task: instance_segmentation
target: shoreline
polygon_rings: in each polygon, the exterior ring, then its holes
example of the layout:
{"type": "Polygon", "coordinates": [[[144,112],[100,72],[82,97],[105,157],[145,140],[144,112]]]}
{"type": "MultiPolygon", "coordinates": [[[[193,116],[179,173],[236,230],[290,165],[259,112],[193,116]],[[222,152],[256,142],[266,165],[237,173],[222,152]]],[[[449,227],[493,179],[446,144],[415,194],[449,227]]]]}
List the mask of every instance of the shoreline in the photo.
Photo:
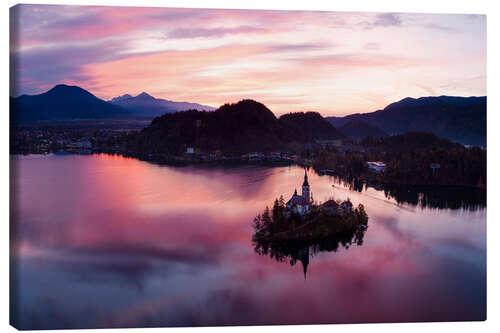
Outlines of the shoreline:
{"type": "MultiPolygon", "coordinates": [[[[440,184],[420,185],[382,184],[378,183],[364,182],[355,178],[347,179],[337,175],[329,175],[318,173],[318,177],[329,176],[333,181],[332,186],[349,191],[360,192],[365,192],[371,188],[376,191],[382,193],[386,199],[394,200],[397,204],[407,204],[413,206],[417,206],[440,209],[464,209],[473,211],[487,207],[487,190],[482,188],[459,185],[444,185],[440,184]]],[[[222,168],[220,169],[243,167],[264,167],[271,168],[289,166],[295,165],[300,167],[300,164],[289,161],[285,164],[271,161],[226,160],[222,161],[202,161],[193,163],[174,161],[156,161],[146,157],[142,158],[128,154],[118,153],[115,151],[87,151],[86,153],[70,152],[61,151],[61,152],[49,153],[55,156],[60,155],[94,155],[103,154],[112,156],[115,155],[133,159],[149,163],[153,165],[176,167],[181,168],[190,166],[201,168],[222,168]]],[[[14,158],[30,155],[48,156],[50,154],[9,154],[11,157],[11,174],[16,172],[16,165],[20,160],[14,158]]]]}
{"type": "Polygon", "coordinates": [[[327,170],[323,169],[319,170],[313,167],[310,161],[303,160],[285,159],[275,160],[263,158],[264,159],[248,160],[237,157],[229,158],[212,159],[206,160],[189,158],[182,156],[155,154],[142,154],[126,152],[121,152],[114,150],[92,150],[71,151],[66,150],[54,151],[43,153],[38,152],[14,153],[9,152],[9,156],[44,155],[90,155],[99,154],[118,155],[129,158],[134,158],[138,160],[160,165],[182,166],[199,165],[226,165],[230,164],[237,165],[256,165],[261,164],[273,167],[295,165],[303,167],[311,168],[320,176],[325,176],[334,177],[347,183],[357,182],[367,187],[371,187],[377,190],[384,190],[384,188],[406,187],[417,188],[456,188],[480,190],[488,191],[486,187],[463,184],[415,184],[392,182],[381,182],[371,179],[367,179],[366,175],[358,176],[353,176],[349,175],[343,176],[332,170],[327,170]]]}

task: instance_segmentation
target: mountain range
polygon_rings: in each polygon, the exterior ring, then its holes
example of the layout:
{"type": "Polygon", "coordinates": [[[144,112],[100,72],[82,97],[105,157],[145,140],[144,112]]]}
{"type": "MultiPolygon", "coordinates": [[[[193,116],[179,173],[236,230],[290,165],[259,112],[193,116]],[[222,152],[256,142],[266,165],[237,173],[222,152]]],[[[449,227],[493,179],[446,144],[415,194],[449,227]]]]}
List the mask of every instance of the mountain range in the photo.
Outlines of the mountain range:
{"type": "Polygon", "coordinates": [[[108,102],[122,107],[135,115],[147,118],[152,118],[167,113],[171,113],[193,109],[203,111],[213,111],[217,108],[196,103],[184,102],[179,102],[156,98],[144,92],[134,97],[128,94],[113,98],[108,102]]]}
{"type": "MultiPolygon", "coordinates": [[[[486,146],[486,97],[462,97],[441,96],[437,97],[406,98],[375,112],[353,114],[342,117],[331,117],[323,118],[320,114],[312,112],[302,112],[285,115],[276,120],[283,127],[294,130],[296,136],[302,138],[330,139],[344,137],[359,139],[368,136],[382,136],[398,134],[410,131],[425,131],[463,144],[486,146]]],[[[144,92],[134,97],[127,94],[105,101],[79,87],[60,84],[46,92],[36,95],[25,95],[10,98],[10,116],[13,124],[47,121],[86,119],[151,119],[166,114],[192,109],[202,111],[214,111],[213,107],[195,103],[171,101],[154,97],[144,92]]],[[[238,127],[245,126],[245,120],[242,114],[238,127]]],[[[250,104],[258,108],[257,104],[250,104]]]]}
{"type": "Polygon", "coordinates": [[[151,119],[162,114],[175,112],[189,109],[214,110],[215,108],[194,103],[169,101],[155,98],[144,92],[135,97],[127,94],[108,101],[102,100],[86,90],[79,87],[59,84],[48,91],[37,95],[24,95],[10,98],[10,111],[11,121],[16,124],[23,123],[32,123],[42,121],[78,120],[85,119],[151,119]]]}
{"type": "Polygon", "coordinates": [[[486,146],[486,96],[480,97],[462,97],[440,96],[436,97],[407,98],[391,104],[381,110],[369,113],[360,113],[348,115],[344,117],[330,117],[326,118],[336,127],[341,128],[350,122],[355,120],[364,122],[380,129],[390,135],[398,134],[410,131],[425,131],[458,142],[469,145],[477,145],[486,146]]]}
{"type": "Polygon", "coordinates": [[[29,123],[41,121],[52,121],[74,119],[104,119],[121,118],[125,117],[129,114],[124,108],[107,102],[98,98],[89,92],[77,86],[57,85],[45,93],[34,95],[23,95],[16,98],[10,97],[10,110],[11,122],[16,123],[29,123]]]}

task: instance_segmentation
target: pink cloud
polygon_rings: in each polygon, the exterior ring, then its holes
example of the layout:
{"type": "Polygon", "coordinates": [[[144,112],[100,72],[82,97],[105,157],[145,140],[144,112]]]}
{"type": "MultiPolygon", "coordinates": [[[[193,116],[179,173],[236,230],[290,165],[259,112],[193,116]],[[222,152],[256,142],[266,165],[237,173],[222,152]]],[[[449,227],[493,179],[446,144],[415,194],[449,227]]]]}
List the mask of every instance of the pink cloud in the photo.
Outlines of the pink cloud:
{"type": "Polygon", "coordinates": [[[15,35],[10,42],[15,76],[12,85],[14,94],[37,93],[61,82],[77,84],[103,98],[129,93],[149,92],[158,97],[187,100],[214,105],[250,98],[260,100],[276,112],[315,110],[327,115],[372,111],[384,107],[386,103],[410,96],[417,97],[430,94],[485,95],[486,56],[485,21],[484,16],[407,14],[253,10],[78,6],[21,5],[11,9],[11,27],[15,35]],[[463,80],[469,77],[482,77],[474,82],[463,80]],[[448,82],[458,82],[453,87],[448,82]]]}
{"type": "MultiPolygon", "coordinates": [[[[151,86],[153,91],[158,89],[178,91],[181,83],[191,79],[203,67],[221,65],[238,58],[260,53],[268,49],[262,46],[230,46],[203,50],[166,52],[146,55],[133,56],[114,61],[90,64],[83,66],[82,74],[94,78],[97,88],[96,92],[101,95],[112,96],[116,94],[118,88],[122,91],[134,91],[139,87],[151,86]],[[107,83],[110,77],[114,77],[115,89],[99,90],[98,86],[107,83]]],[[[208,82],[219,81],[219,85],[225,85],[224,77],[202,80],[198,89],[208,82]]]]}
{"type": "Polygon", "coordinates": [[[228,28],[224,28],[220,27],[216,28],[179,28],[172,30],[167,33],[167,38],[187,38],[210,37],[221,37],[230,34],[257,33],[261,33],[269,30],[265,29],[251,26],[238,26],[240,27],[228,28]]]}

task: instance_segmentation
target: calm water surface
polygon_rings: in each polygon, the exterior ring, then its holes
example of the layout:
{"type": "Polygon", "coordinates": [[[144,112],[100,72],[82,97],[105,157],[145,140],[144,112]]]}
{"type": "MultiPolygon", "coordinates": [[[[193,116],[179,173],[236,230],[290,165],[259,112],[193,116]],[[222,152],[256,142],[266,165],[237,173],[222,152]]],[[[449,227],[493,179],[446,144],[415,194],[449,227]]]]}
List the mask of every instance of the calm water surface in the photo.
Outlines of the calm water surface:
{"type": "Polygon", "coordinates": [[[302,183],[303,169],[297,166],[277,167],[249,166],[231,167],[171,167],[111,155],[11,156],[13,176],[11,185],[11,322],[21,329],[163,326],[338,323],[413,321],[481,320],[486,318],[486,209],[437,209],[398,203],[373,188],[360,192],[348,190],[331,177],[310,173],[309,180],[314,198],[321,202],[332,195],[337,199],[350,198],[355,205],[362,202],[369,216],[368,228],[364,236],[363,245],[315,254],[310,260],[306,280],[299,263],[293,266],[255,253],[251,242],[253,218],[281,194],[287,199],[302,183]]]}

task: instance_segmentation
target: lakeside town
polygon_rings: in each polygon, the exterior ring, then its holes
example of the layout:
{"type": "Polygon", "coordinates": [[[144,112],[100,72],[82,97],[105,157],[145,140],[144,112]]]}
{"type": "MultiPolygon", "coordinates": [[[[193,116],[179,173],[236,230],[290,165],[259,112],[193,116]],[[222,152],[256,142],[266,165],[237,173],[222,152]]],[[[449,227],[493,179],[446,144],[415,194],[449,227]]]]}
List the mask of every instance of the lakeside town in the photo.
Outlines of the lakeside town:
{"type": "Polygon", "coordinates": [[[240,153],[218,149],[209,150],[188,143],[178,144],[175,152],[146,150],[136,147],[134,140],[140,135],[139,129],[109,128],[73,128],[49,126],[43,127],[19,128],[11,132],[11,154],[39,154],[60,153],[83,154],[103,153],[116,154],[162,164],[237,163],[265,163],[273,165],[282,165],[295,164],[314,168],[320,174],[327,174],[374,183],[386,183],[416,185],[461,185],[485,188],[486,180],[485,149],[480,147],[465,147],[427,133],[407,133],[386,138],[377,138],[367,137],[360,141],[347,138],[330,140],[316,140],[299,144],[290,144],[283,150],[251,151],[240,153]]]}
{"type": "MultiPolygon", "coordinates": [[[[365,149],[351,140],[318,140],[314,143],[307,143],[295,151],[276,151],[266,152],[254,151],[239,155],[224,154],[221,150],[207,151],[185,144],[182,155],[160,154],[151,154],[143,155],[126,148],[126,136],[138,130],[122,129],[81,129],[77,130],[69,129],[35,128],[33,129],[22,129],[14,131],[11,136],[11,154],[36,154],[67,153],[88,155],[94,153],[101,153],[120,154],[126,156],[134,156],[156,162],[166,162],[193,163],[233,161],[246,162],[266,162],[287,164],[292,163],[304,166],[312,166],[315,157],[322,151],[335,150],[342,153],[364,153],[365,149]]],[[[385,168],[385,163],[380,161],[368,161],[366,164],[369,170],[376,172],[382,172],[385,168]]],[[[325,174],[335,174],[335,170],[323,169],[318,171],[325,174]]]]}

